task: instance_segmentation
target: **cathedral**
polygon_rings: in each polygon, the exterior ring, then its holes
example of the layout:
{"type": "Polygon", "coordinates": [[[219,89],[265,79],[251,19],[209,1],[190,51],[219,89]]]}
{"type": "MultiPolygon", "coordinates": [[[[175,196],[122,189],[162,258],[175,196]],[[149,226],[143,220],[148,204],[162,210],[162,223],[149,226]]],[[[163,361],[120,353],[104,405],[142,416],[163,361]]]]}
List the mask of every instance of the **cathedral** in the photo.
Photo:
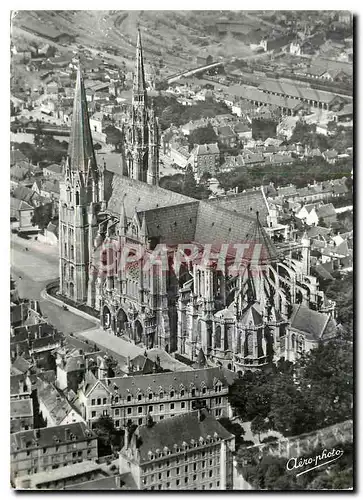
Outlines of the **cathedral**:
{"type": "Polygon", "coordinates": [[[264,366],[282,357],[293,361],[317,342],[334,334],[334,303],[327,301],[310,271],[310,242],[305,234],[299,243],[299,258],[293,258],[275,247],[266,231],[269,214],[268,206],[263,190],[259,189],[225,197],[201,201],[159,187],[159,122],[147,97],[141,39],[138,32],[132,103],[128,119],[122,128],[123,142],[119,172],[109,171],[106,165],[98,165],[94,153],[84,86],[80,68],[77,75],[70,140],[59,201],[59,250],[60,294],[79,305],[84,304],[98,312],[103,329],[150,349],[157,346],[169,352],[176,352],[192,361],[204,358],[211,364],[222,365],[237,372],[264,366]],[[309,324],[324,325],[324,329],[308,331],[300,316],[306,317],[309,324]]]}

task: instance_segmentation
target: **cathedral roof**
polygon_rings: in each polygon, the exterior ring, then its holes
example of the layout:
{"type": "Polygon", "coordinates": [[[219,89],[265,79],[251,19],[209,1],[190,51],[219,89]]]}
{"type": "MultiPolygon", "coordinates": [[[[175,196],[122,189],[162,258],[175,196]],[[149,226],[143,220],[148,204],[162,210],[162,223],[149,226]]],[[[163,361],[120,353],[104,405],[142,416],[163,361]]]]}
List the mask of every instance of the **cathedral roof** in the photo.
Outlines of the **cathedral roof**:
{"type": "Polygon", "coordinates": [[[247,252],[247,259],[252,261],[254,257],[254,253],[256,245],[261,245],[261,250],[258,262],[260,263],[276,261],[277,257],[277,251],[271,239],[266,232],[262,225],[259,217],[259,213],[257,211],[255,221],[251,224],[248,230],[246,235],[245,242],[250,244],[248,249],[244,256],[247,252]]]}
{"type": "Polygon", "coordinates": [[[261,189],[253,189],[241,193],[229,195],[221,198],[216,198],[209,200],[210,204],[236,212],[241,214],[248,215],[253,217],[258,210],[261,223],[265,224],[268,213],[268,208],[261,189]]]}
{"type": "Polygon", "coordinates": [[[74,98],[72,122],[71,129],[68,152],[68,155],[71,160],[71,168],[86,172],[88,169],[90,159],[94,168],[98,168],[95,159],[92,139],[89,121],[86,96],[83,80],[80,68],[78,68],[75,93],[74,98]]]}
{"type": "Polygon", "coordinates": [[[189,202],[195,201],[194,199],[181,194],[152,185],[120,175],[114,174],[111,183],[111,187],[112,193],[108,202],[108,209],[115,214],[119,215],[121,211],[121,205],[123,200],[127,217],[132,219],[135,209],[140,212],[158,208],[167,207],[174,205],[178,205],[189,202]]]}
{"type": "Polygon", "coordinates": [[[263,320],[261,315],[257,310],[255,306],[255,304],[251,305],[248,309],[243,315],[240,322],[242,326],[249,327],[258,327],[263,325],[263,320]]]}
{"type": "Polygon", "coordinates": [[[336,323],[330,314],[323,313],[313,310],[303,304],[293,305],[293,312],[290,320],[292,329],[305,333],[306,336],[314,340],[318,340],[324,337],[329,337],[335,333],[336,327],[336,323]]]}

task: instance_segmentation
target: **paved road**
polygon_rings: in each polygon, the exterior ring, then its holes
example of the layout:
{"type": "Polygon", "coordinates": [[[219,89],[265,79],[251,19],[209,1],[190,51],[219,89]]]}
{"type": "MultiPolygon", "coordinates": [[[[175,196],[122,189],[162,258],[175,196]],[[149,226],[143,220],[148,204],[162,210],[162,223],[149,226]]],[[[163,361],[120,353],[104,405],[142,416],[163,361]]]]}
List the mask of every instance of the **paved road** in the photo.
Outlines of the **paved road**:
{"type": "Polygon", "coordinates": [[[11,272],[17,284],[20,297],[38,300],[42,313],[46,316],[48,321],[52,324],[60,331],[66,334],[77,331],[81,331],[94,327],[94,323],[80,317],[68,311],[65,311],[60,307],[41,298],[40,293],[45,288],[46,284],[55,279],[59,276],[57,249],[42,244],[34,241],[24,240],[16,236],[12,235],[11,242],[11,272]],[[29,251],[25,251],[25,247],[29,247],[29,251]]]}

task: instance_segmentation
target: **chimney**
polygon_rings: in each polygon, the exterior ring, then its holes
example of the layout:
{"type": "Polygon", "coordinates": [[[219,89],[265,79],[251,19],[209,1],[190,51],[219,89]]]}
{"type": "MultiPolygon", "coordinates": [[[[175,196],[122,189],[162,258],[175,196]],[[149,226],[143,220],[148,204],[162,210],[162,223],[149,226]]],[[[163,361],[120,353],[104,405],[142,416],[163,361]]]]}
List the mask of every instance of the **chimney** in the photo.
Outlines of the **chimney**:
{"type": "Polygon", "coordinates": [[[128,449],[129,443],[129,431],[128,427],[125,428],[124,437],[124,448],[127,449],[128,449]]]}
{"type": "Polygon", "coordinates": [[[115,484],[116,488],[119,488],[117,489],[121,488],[121,480],[119,475],[118,475],[116,476],[115,477],[115,484]]]}
{"type": "Polygon", "coordinates": [[[70,439],[70,430],[71,429],[67,428],[65,430],[65,441],[69,441],[70,439]]]}

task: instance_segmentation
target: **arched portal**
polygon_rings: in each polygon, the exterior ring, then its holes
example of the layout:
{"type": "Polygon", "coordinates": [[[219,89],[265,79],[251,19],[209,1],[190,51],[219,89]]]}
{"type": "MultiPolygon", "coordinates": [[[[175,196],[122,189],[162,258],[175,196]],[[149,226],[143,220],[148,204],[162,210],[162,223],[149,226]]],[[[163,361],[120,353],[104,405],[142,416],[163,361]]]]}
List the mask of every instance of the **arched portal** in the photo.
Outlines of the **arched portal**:
{"type": "Polygon", "coordinates": [[[103,316],[102,314],[103,322],[103,327],[107,329],[108,328],[110,328],[111,324],[111,314],[109,309],[106,305],[103,310],[103,316]]]}
{"type": "Polygon", "coordinates": [[[71,299],[74,299],[74,285],[71,281],[69,284],[69,295],[71,299]]]}
{"type": "Polygon", "coordinates": [[[127,316],[123,309],[119,309],[118,313],[117,311],[116,324],[116,330],[118,335],[122,335],[125,333],[126,329],[126,324],[128,320],[127,316]]]}
{"type": "Polygon", "coordinates": [[[138,320],[136,320],[135,325],[135,339],[136,343],[141,342],[143,337],[143,327],[140,321],[138,320]]]}

